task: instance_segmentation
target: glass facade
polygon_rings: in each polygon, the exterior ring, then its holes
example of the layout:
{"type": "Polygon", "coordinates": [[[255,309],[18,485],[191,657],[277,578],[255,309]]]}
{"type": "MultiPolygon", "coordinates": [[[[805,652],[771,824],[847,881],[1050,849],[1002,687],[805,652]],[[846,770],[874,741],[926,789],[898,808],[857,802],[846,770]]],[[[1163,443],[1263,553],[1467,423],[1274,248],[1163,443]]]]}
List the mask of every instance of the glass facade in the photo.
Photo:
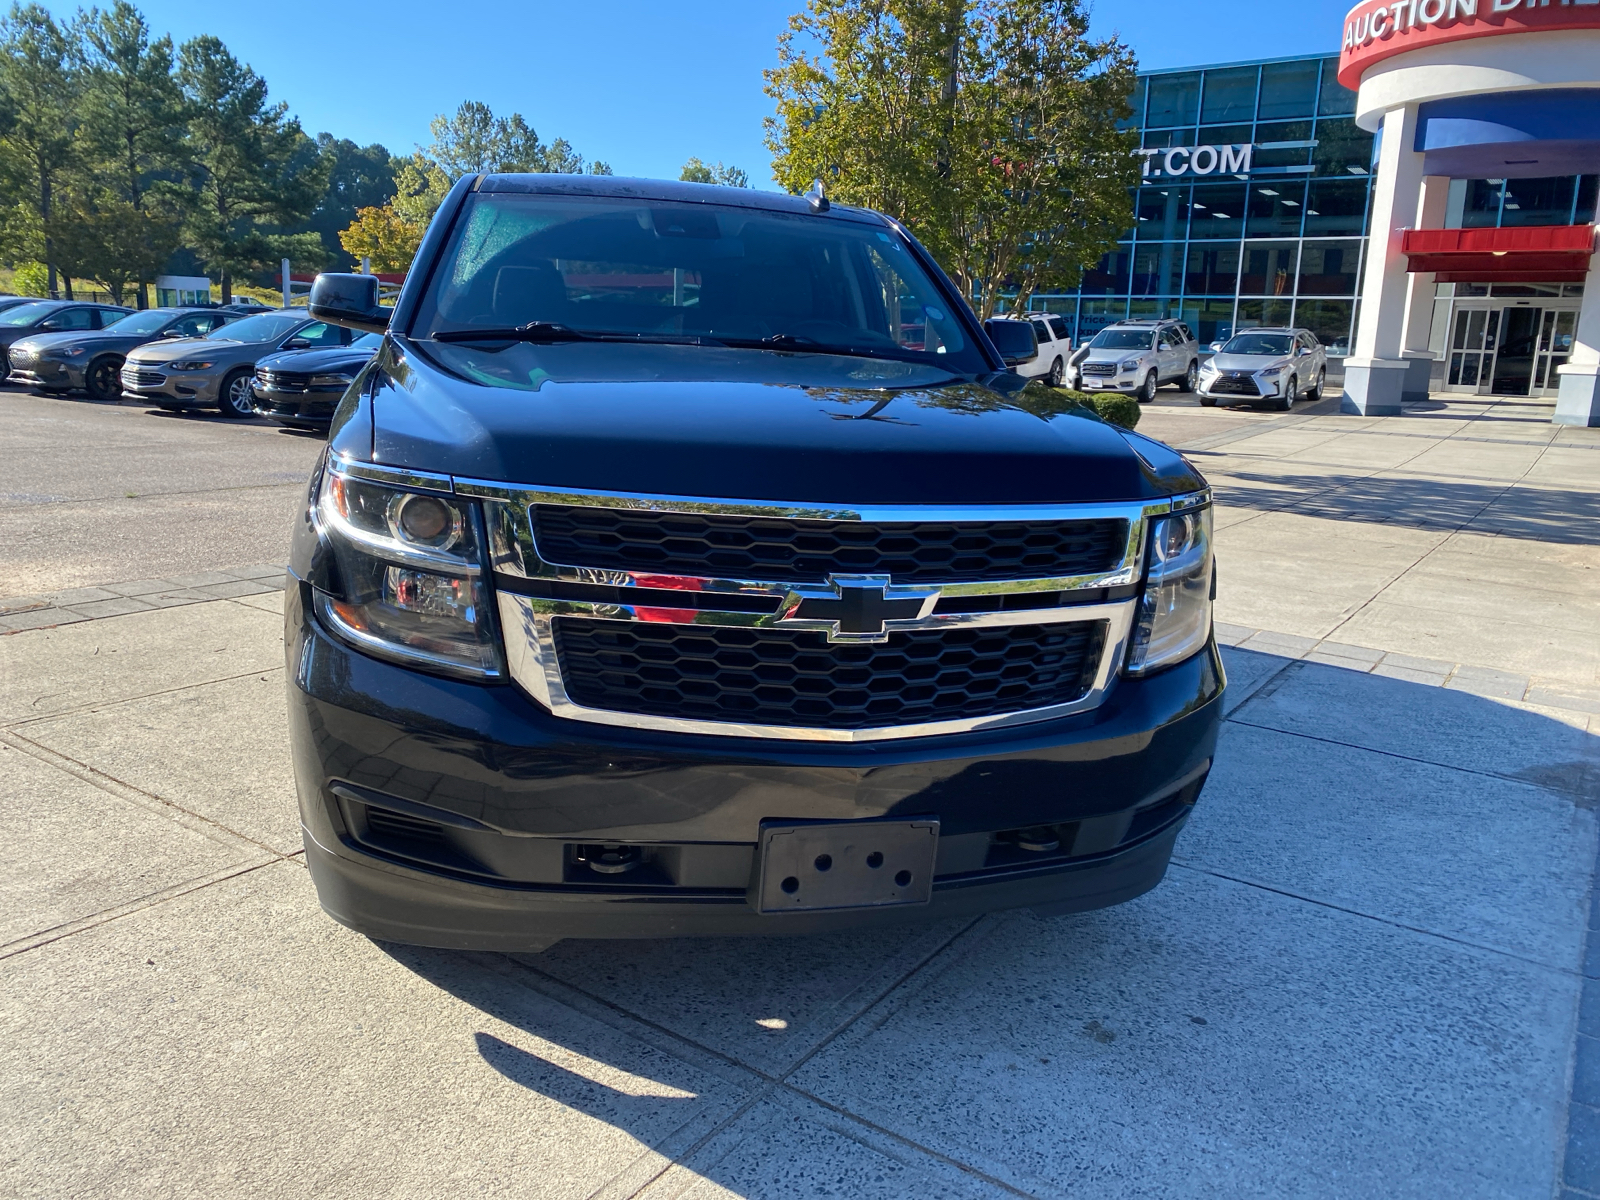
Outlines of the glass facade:
{"type": "MultiPolygon", "coordinates": [[[[1113,251],[1084,272],[1079,286],[1067,293],[1034,295],[1029,307],[1065,316],[1078,344],[1108,324],[1130,317],[1176,316],[1188,322],[1205,344],[1250,324],[1296,324],[1312,329],[1336,357],[1347,355],[1353,338],[1365,249],[1375,139],[1353,121],[1355,94],[1337,83],[1337,56],[1309,56],[1188,70],[1150,72],[1139,76],[1127,125],[1142,129],[1144,175],[1134,197],[1134,223],[1113,251]]],[[[1446,227],[1584,224],[1595,219],[1600,176],[1451,182],[1446,227]]],[[[1487,294],[1464,285],[1440,285],[1440,297],[1487,294]]]]}
{"type": "Polygon", "coordinates": [[[1152,72],[1139,76],[1129,125],[1142,128],[1147,172],[1136,192],[1134,226],[1070,293],[1034,296],[1030,306],[1076,319],[1076,341],[1084,340],[1109,323],[1131,316],[1174,316],[1186,320],[1205,344],[1247,324],[1300,324],[1314,330],[1336,355],[1348,353],[1364,248],[1374,138],[1353,124],[1354,95],[1336,82],[1337,57],[1314,56],[1193,70],[1152,72]],[[1219,153],[1229,147],[1235,156],[1249,146],[1247,162],[1219,153]]]}

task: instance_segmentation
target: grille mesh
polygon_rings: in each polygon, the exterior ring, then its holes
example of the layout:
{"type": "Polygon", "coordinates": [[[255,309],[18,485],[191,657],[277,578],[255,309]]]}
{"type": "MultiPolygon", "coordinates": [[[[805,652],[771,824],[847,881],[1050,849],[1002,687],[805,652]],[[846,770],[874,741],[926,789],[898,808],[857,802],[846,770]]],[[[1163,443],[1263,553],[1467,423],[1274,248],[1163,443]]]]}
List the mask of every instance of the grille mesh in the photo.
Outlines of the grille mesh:
{"type": "Polygon", "coordinates": [[[1214,394],[1226,394],[1246,396],[1259,396],[1260,392],[1254,378],[1248,375],[1223,373],[1210,386],[1210,391],[1214,394]]]}
{"type": "Polygon", "coordinates": [[[831,573],[891,574],[896,583],[923,582],[996,581],[1085,575],[1110,570],[1121,560],[1129,531],[1125,519],[892,524],[642,511],[633,509],[535,505],[532,510],[535,543],[545,561],[571,566],[639,572],[791,582],[822,581],[831,573]]]}
{"type": "Polygon", "coordinates": [[[1076,701],[1092,688],[1106,635],[1104,621],[892,633],[887,644],[830,644],[820,632],[661,624],[562,617],[554,621],[557,656],[568,696],[585,707],[668,717],[807,728],[860,729],[996,715],[1076,701]]]}

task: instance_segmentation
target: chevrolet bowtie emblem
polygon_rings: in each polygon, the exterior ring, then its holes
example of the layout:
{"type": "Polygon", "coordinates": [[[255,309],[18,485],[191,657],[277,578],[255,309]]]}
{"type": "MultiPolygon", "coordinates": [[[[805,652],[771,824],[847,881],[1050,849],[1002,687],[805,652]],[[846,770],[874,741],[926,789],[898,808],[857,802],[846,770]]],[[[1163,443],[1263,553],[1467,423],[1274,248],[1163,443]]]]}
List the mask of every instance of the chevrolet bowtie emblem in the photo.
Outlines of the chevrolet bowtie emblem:
{"type": "Polygon", "coordinates": [[[779,613],[778,625],[789,628],[810,629],[825,632],[830,642],[880,643],[887,641],[893,627],[911,625],[930,615],[940,595],[939,589],[894,586],[887,575],[830,575],[826,586],[792,585],[779,613]]]}

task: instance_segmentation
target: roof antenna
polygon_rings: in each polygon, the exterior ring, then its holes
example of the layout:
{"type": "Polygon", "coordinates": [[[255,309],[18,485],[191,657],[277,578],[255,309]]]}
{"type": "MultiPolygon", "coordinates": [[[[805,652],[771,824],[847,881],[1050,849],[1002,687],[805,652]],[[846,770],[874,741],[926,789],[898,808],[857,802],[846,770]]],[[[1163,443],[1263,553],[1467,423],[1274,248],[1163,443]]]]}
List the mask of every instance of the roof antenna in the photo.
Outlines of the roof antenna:
{"type": "Polygon", "coordinates": [[[829,211],[830,203],[825,194],[823,182],[820,177],[815,179],[811,190],[806,195],[811,211],[819,213],[829,211]]]}

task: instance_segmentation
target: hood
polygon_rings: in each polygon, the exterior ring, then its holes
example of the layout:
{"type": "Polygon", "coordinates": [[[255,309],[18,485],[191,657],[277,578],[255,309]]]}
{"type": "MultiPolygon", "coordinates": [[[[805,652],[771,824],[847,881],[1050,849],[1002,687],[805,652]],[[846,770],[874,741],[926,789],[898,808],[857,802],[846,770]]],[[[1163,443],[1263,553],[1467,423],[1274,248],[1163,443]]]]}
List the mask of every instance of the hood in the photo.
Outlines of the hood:
{"type": "Polygon", "coordinates": [[[1289,357],[1284,355],[1257,355],[1217,353],[1209,361],[1219,371],[1245,372],[1252,373],[1278,365],[1283,365],[1290,361],[1289,357]]]}
{"type": "Polygon", "coordinates": [[[358,369],[366,365],[375,352],[370,349],[353,349],[349,347],[280,351],[264,356],[256,361],[258,368],[308,373],[316,373],[358,369]]]}
{"type": "Polygon", "coordinates": [[[1180,455],[1145,438],[1137,454],[1122,433],[1064,394],[1005,372],[975,381],[920,364],[829,355],[683,346],[599,344],[400,347],[391,339],[378,354],[379,377],[370,399],[348,395],[336,423],[335,448],[354,457],[458,476],[574,489],[825,503],[1048,503],[1155,498],[1204,485],[1180,455]]]}
{"type": "Polygon", "coordinates": [[[13,344],[13,350],[30,350],[36,353],[48,349],[80,346],[91,352],[106,350],[126,351],[147,342],[150,335],[136,334],[119,334],[113,329],[95,331],[69,331],[49,333],[35,333],[13,344]]]}
{"type": "Polygon", "coordinates": [[[248,360],[271,343],[241,343],[203,338],[180,338],[147,343],[130,352],[127,357],[129,362],[151,365],[161,365],[178,359],[201,358],[209,357],[226,360],[239,359],[248,360]]]}
{"type": "Polygon", "coordinates": [[[1138,358],[1148,355],[1153,352],[1148,348],[1138,349],[1124,349],[1120,350],[1109,348],[1091,347],[1084,361],[1103,362],[1117,362],[1132,358],[1138,358]]]}

